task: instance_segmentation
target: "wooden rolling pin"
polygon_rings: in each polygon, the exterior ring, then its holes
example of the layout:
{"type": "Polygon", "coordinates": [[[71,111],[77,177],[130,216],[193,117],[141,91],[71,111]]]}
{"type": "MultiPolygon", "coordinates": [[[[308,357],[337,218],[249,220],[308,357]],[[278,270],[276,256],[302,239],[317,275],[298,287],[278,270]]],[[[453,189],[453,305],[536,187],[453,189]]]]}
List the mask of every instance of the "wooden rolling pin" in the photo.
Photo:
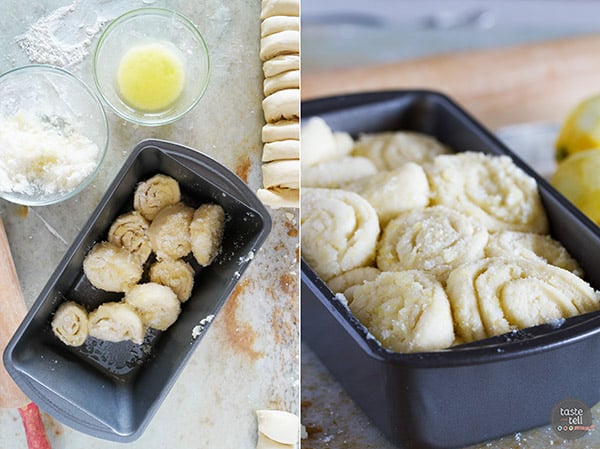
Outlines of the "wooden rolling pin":
{"type": "MultiPolygon", "coordinates": [[[[10,250],[2,219],[0,217],[0,355],[3,353],[10,339],[23,319],[27,310],[10,250]]],[[[43,449],[50,448],[38,407],[28,399],[8,374],[2,362],[0,368],[0,407],[7,408],[18,408],[25,428],[28,449],[43,449]]]]}
{"type": "Polygon", "coordinates": [[[571,108],[584,98],[600,92],[600,34],[497,49],[453,53],[394,63],[323,72],[302,71],[302,100],[337,94],[377,90],[426,88],[441,91],[457,101],[482,122],[492,129],[505,125],[539,121],[561,122],[571,108]]]}

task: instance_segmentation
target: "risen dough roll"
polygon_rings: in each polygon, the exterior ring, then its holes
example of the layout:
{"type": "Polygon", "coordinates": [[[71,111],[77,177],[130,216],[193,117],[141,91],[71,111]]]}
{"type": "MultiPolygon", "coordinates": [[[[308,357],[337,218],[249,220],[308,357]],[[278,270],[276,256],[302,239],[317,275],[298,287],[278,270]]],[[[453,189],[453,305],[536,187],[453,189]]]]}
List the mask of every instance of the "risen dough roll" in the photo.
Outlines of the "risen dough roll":
{"type": "Polygon", "coordinates": [[[537,325],[595,310],[600,307],[600,295],[583,280],[570,272],[534,259],[522,259],[489,258],[463,265],[452,271],[447,280],[447,291],[452,307],[459,335],[467,342],[537,325]]]}
{"type": "Polygon", "coordinates": [[[516,166],[508,156],[492,156],[481,153],[468,152],[452,155],[443,155],[436,158],[432,165],[428,168],[433,197],[432,202],[450,207],[479,220],[491,231],[506,230],[541,233],[548,233],[548,223],[544,209],[539,196],[536,181],[516,166]]]}
{"type": "Polygon", "coordinates": [[[386,348],[399,352],[412,352],[438,350],[449,347],[454,342],[454,328],[449,301],[442,285],[431,274],[417,270],[381,273],[375,280],[364,283],[354,289],[354,298],[350,306],[352,312],[386,348]]]}
{"type": "Polygon", "coordinates": [[[177,203],[182,199],[178,182],[174,179],[166,175],[158,174],[139,184],[134,195],[134,209],[140,212],[148,220],[153,220],[160,210],[165,207],[177,203]]]}
{"type": "Polygon", "coordinates": [[[124,299],[125,303],[134,308],[139,315],[144,325],[148,327],[163,331],[172,325],[176,320],[180,312],[180,303],[175,293],[168,287],[157,283],[149,282],[151,283],[139,284],[133,288],[126,294],[124,299]]]}
{"type": "Polygon", "coordinates": [[[342,186],[343,189],[354,191],[358,193],[370,202],[377,212],[381,224],[385,225],[388,221],[400,213],[412,209],[425,207],[429,204],[430,189],[426,174],[420,165],[410,162],[395,170],[379,172],[372,176],[362,178],[342,186]]]}
{"type": "Polygon", "coordinates": [[[451,270],[461,264],[482,258],[488,238],[488,231],[476,221],[448,208],[441,206],[427,208],[410,211],[399,215],[388,223],[378,244],[377,265],[383,271],[398,271],[416,269],[430,271],[443,282],[451,270]]]}
{"type": "MultiPolygon", "coordinates": [[[[345,184],[359,179],[365,177],[373,175],[378,171],[369,159],[362,157],[347,156],[337,160],[322,162],[316,165],[302,168],[302,187],[311,187],[338,188],[345,184]]],[[[302,152],[304,148],[304,142],[302,142],[302,152]]]]}
{"type": "Polygon", "coordinates": [[[314,117],[309,119],[301,126],[302,146],[302,156],[301,160],[303,169],[320,163],[339,159],[349,155],[352,148],[352,139],[345,133],[334,133],[326,122],[320,117],[314,117]]]}
{"type": "Polygon", "coordinates": [[[147,233],[149,227],[149,223],[137,210],[120,216],[114,221],[109,230],[108,235],[108,241],[126,249],[134,255],[142,264],[146,262],[152,251],[152,248],[147,233]]]}
{"type": "Polygon", "coordinates": [[[300,90],[297,88],[293,89],[286,89],[280,90],[264,98],[262,104],[266,123],[267,122],[276,122],[282,120],[298,119],[300,115],[300,90]]]}
{"type": "Polygon", "coordinates": [[[487,245],[485,251],[487,257],[518,257],[540,259],[550,264],[554,265],[572,272],[580,277],[583,277],[583,272],[576,260],[571,257],[571,256],[561,243],[553,239],[549,235],[545,235],[512,231],[501,231],[496,233],[491,234],[487,245]]]}
{"type": "Polygon", "coordinates": [[[413,162],[421,165],[432,161],[437,155],[450,152],[448,148],[432,137],[421,133],[406,131],[400,131],[398,132],[385,132],[361,135],[355,143],[353,151],[353,155],[363,156],[371,159],[379,170],[392,170],[401,166],[408,162],[413,162]]]}
{"type": "Polygon", "coordinates": [[[190,225],[191,245],[193,256],[200,265],[205,266],[210,265],[220,250],[224,232],[225,222],[225,213],[222,207],[216,204],[203,204],[195,211],[190,225]]]}
{"type": "Polygon", "coordinates": [[[68,301],[61,304],[55,313],[51,325],[52,329],[55,335],[65,344],[69,346],[81,346],[85,341],[88,336],[88,313],[82,306],[71,301],[68,301]]]}
{"type": "Polygon", "coordinates": [[[140,317],[132,307],[125,303],[120,303],[112,302],[103,304],[89,314],[89,335],[96,338],[108,341],[115,342],[129,340],[137,344],[141,344],[144,340],[145,330],[144,326],[140,317]]]}
{"type": "Polygon", "coordinates": [[[193,216],[194,210],[182,203],[179,203],[163,208],[156,216],[149,227],[148,234],[152,247],[159,259],[167,258],[176,259],[183,257],[191,251],[190,234],[189,227],[193,216]]]}
{"type": "Polygon", "coordinates": [[[282,120],[271,123],[266,123],[262,129],[262,139],[265,143],[285,140],[289,139],[298,140],[300,139],[300,127],[298,119],[292,120],[282,120]]]}
{"type": "Polygon", "coordinates": [[[149,271],[150,281],[156,283],[167,286],[173,290],[181,303],[185,302],[190,298],[194,283],[194,270],[189,264],[181,259],[174,260],[172,259],[164,259],[153,263],[149,271]]]}
{"type": "Polygon", "coordinates": [[[374,280],[381,272],[376,267],[358,267],[334,277],[327,281],[327,286],[335,293],[341,293],[345,296],[348,303],[352,303],[354,296],[354,290],[365,282],[374,280]]]}
{"type": "Polygon", "coordinates": [[[141,278],[143,273],[143,267],[141,262],[126,249],[109,242],[100,242],[93,247],[83,260],[83,269],[86,276],[93,286],[102,290],[113,292],[125,292],[138,282],[141,278]]]}
{"type": "Polygon", "coordinates": [[[305,188],[302,192],[301,199],[302,214],[301,219],[301,241],[303,255],[311,266],[320,277],[326,281],[335,276],[357,267],[373,265],[376,243],[379,233],[379,226],[376,213],[370,204],[362,197],[352,192],[337,190],[305,188]]]}
{"type": "Polygon", "coordinates": [[[263,73],[265,77],[272,77],[284,72],[294,70],[298,70],[300,67],[300,56],[297,54],[283,54],[274,57],[268,60],[263,62],[263,73]]]}

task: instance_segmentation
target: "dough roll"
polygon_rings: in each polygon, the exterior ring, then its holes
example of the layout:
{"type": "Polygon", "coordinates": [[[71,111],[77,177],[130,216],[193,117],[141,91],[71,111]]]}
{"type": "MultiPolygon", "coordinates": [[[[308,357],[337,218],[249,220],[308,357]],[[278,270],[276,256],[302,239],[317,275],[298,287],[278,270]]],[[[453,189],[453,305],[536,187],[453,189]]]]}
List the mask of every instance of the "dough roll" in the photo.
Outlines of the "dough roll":
{"type": "Polygon", "coordinates": [[[88,336],[88,312],[80,305],[72,301],[68,301],[61,304],[55,313],[51,325],[52,329],[55,335],[65,344],[69,346],[80,346],[84,343],[88,336]]]}
{"type": "Polygon", "coordinates": [[[298,70],[300,69],[300,56],[297,54],[282,54],[274,57],[268,60],[263,62],[263,73],[265,78],[272,77],[287,71],[298,70]]]}
{"type": "Polygon", "coordinates": [[[156,216],[149,227],[148,234],[152,247],[155,252],[158,259],[162,259],[166,258],[177,259],[185,256],[190,253],[191,249],[190,233],[189,228],[193,216],[194,210],[183,203],[179,203],[163,208],[156,216]]]}
{"type": "Polygon", "coordinates": [[[134,209],[138,211],[148,220],[152,221],[161,209],[167,206],[178,203],[181,199],[181,194],[178,182],[174,179],[166,175],[158,174],[139,184],[134,194],[134,209]]]}
{"type": "Polygon", "coordinates": [[[264,189],[257,189],[257,197],[264,203],[275,209],[280,208],[299,208],[299,189],[282,188],[274,187],[272,188],[264,189]]]}
{"type": "Polygon", "coordinates": [[[163,331],[172,325],[176,320],[180,312],[180,303],[175,293],[169,287],[155,283],[151,282],[143,284],[138,284],[127,293],[124,298],[125,304],[133,308],[139,315],[144,326],[163,331]]]}
{"type": "Polygon", "coordinates": [[[109,242],[100,242],[93,247],[83,260],[83,270],[90,283],[95,287],[102,290],[112,292],[124,292],[128,290],[140,280],[143,274],[143,266],[139,259],[135,257],[126,249],[109,242]]]}
{"type": "Polygon", "coordinates": [[[266,123],[267,122],[276,122],[282,120],[298,119],[300,115],[300,90],[296,88],[294,89],[284,89],[276,92],[266,97],[262,103],[266,123]]]}
{"type": "Polygon", "coordinates": [[[108,233],[108,241],[126,249],[136,257],[142,264],[146,262],[152,252],[151,244],[147,234],[149,227],[149,223],[137,210],[120,216],[112,223],[108,233]]]}
{"type": "Polygon", "coordinates": [[[191,296],[194,283],[194,270],[188,263],[181,259],[174,260],[172,259],[165,259],[152,264],[149,271],[150,281],[156,283],[166,286],[172,289],[181,303],[186,302],[191,296]]]}
{"type": "Polygon", "coordinates": [[[145,329],[142,321],[140,317],[132,307],[124,303],[109,302],[101,305],[89,314],[89,335],[96,338],[113,342],[117,342],[129,340],[137,344],[142,344],[145,334],[145,329]]]}
{"type": "Polygon", "coordinates": [[[202,266],[206,266],[210,265],[218,254],[220,250],[224,233],[225,223],[225,213],[223,209],[220,205],[207,203],[202,205],[194,211],[193,217],[190,226],[190,236],[192,252],[195,259],[202,266]]]}

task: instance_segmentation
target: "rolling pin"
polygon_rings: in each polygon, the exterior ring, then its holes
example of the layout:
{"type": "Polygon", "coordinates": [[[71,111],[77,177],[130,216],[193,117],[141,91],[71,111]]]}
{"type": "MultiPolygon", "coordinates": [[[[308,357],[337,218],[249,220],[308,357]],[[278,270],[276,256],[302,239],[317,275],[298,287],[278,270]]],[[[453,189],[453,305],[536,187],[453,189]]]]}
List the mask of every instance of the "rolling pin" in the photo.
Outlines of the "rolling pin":
{"type": "MultiPolygon", "coordinates": [[[[2,219],[0,217],[0,355],[2,355],[10,339],[23,319],[27,310],[10,250],[2,219]]],[[[29,400],[8,374],[2,362],[0,368],[0,407],[7,408],[18,408],[25,430],[27,442],[29,449],[50,449],[50,447],[38,407],[29,400]]]]}

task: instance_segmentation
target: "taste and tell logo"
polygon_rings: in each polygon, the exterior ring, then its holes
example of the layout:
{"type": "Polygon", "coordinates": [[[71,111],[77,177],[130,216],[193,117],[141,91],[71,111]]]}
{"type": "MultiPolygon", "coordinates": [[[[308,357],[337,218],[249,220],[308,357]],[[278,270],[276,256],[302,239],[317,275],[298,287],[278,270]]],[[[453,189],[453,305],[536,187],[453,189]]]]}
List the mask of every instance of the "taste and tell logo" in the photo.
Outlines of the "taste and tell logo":
{"type": "Polygon", "coordinates": [[[579,400],[574,398],[570,398],[561,401],[556,404],[552,411],[551,420],[552,427],[557,434],[561,438],[573,440],[582,437],[594,428],[592,421],[592,415],[588,406],[579,400]]]}

